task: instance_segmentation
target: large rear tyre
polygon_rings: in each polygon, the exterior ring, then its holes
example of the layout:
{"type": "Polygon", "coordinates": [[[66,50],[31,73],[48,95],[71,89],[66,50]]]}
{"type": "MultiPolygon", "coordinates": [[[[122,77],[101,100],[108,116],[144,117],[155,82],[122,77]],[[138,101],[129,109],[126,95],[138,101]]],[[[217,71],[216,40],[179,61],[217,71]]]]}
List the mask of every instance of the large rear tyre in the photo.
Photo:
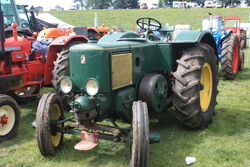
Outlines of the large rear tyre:
{"type": "Polygon", "coordinates": [[[237,70],[242,71],[244,70],[244,66],[245,58],[243,50],[241,50],[239,58],[239,69],[237,70]]]}
{"type": "Polygon", "coordinates": [[[217,58],[215,54],[213,49],[208,45],[204,44],[196,44],[195,46],[185,51],[182,56],[178,61],[178,65],[177,70],[174,74],[176,79],[173,88],[174,95],[173,98],[173,104],[176,110],[176,116],[183,126],[189,129],[202,129],[207,127],[212,121],[212,117],[216,103],[216,99],[218,92],[217,88],[218,84],[218,76],[217,78],[218,71],[217,58]]]}
{"type": "Polygon", "coordinates": [[[16,101],[11,97],[7,95],[0,94],[0,142],[7,140],[13,137],[16,133],[18,129],[20,122],[20,110],[18,105],[16,101]]]}
{"type": "Polygon", "coordinates": [[[132,126],[133,130],[132,155],[131,159],[130,164],[131,167],[145,167],[147,166],[147,162],[149,149],[149,132],[148,113],[147,105],[146,103],[141,101],[138,101],[133,103],[133,119],[132,126]]]}
{"type": "Polygon", "coordinates": [[[223,40],[222,45],[222,56],[220,61],[221,65],[221,76],[225,79],[234,79],[238,71],[238,67],[239,55],[240,52],[239,47],[239,43],[238,38],[236,34],[230,34],[227,38],[223,40]]]}
{"type": "Polygon", "coordinates": [[[246,30],[240,30],[240,39],[241,39],[240,44],[240,48],[242,51],[245,47],[246,49],[247,40],[246,42],[247,34],[246,30]]]}
{"type": "Polygon", "coordinates": [[[60,101],[60,96],[54,93],[48,93],[44,95],[43,95],[39,102],[38,109],[37,107],[36,122],[36,135],[37,141],[39,148],[40,151],[43,156],[55,156],[58,151],[62,147],[63,143],[63,134],[60,130],[60,128],[64,125],[62,124],[58,125],[57,122],[63,119],[63,114],[62,105],[60,101]]]}

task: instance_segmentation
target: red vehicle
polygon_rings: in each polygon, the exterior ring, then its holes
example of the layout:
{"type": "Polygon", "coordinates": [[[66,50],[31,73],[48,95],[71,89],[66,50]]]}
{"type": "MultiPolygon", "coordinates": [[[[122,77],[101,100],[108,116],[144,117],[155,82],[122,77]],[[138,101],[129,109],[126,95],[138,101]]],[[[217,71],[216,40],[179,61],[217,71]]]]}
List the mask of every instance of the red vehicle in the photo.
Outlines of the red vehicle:
{"type": "MultiPolygon", "coordinates": [[[[59,64],[57,63],[58,70],[62,70],[66,73],[65,69],[67,58],[67,49],[74,44],[83,43],[87,42],[88,40],[84,35],[64,36],[58,37],[50,44],[46,50],[47,55],[43,55],[31,47],[36,42],[36,35],[29,36],[26,32],[26,27],[24,32],[21,26],[17,26],[20,22],[16,11],[16,6],[14,0],[0,0],[0,39],[1,43],[0,48],[0,101],[0,141],[8,139],[15,135],[19,125],[20,119],[20,114],[19,107],[16,101],[21,102],[26,102],[32,100],[38,95],[40,90],[43,85],[51,85],[53,76],[52,71],[54,68],[54,61],[58,60],[59,64]]],[[[61,72],[54,71],[57,75],[61,72]]],[[[55,84],[58,81],[54,81],[55,84]]]]}
{"type": "MultiPolygon", "coordinates": [[[[246,48],[246,30],[245,30],[241,28],[240,27],[240,17],[234,16],[229,16],[224,18],[224,28],[229,31],[231,31],[238,36],[240,44],[240,49],[242,49],[246,48]]],[[[239,69],[241,72],[244,68],[244,52],[242,51],[240,51],[239,60],[239,69]]]]}

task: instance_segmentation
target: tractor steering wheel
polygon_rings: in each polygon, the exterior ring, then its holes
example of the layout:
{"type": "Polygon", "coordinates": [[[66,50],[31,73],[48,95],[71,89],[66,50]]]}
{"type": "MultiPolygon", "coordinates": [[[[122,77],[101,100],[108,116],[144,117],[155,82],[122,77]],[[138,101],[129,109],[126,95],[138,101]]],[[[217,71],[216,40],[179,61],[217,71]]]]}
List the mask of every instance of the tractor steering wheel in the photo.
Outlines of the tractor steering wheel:
{"type": "Polygon", "coordinates": [[[136,22],[139,27],[144,30],[151,31],[158,31],[160,30],[162,26],[160,22],[157,20],[149,17],[145,17],[143,18],[139,18],[136,22]]]}

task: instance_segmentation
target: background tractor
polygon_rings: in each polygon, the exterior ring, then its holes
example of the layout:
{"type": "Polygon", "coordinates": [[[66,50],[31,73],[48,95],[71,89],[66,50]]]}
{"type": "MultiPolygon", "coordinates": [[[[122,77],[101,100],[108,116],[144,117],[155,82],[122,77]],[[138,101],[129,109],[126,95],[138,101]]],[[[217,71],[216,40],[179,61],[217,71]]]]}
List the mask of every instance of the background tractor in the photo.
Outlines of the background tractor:
{"type": "MultiPolygon", "coordinates": [[[[148,32],[145,38],[141,38],[138,34],[131,32],[115,33],[111,33],[105,36],[98,42],[90,41],[86,44],[81,44],[70,47],[68,54],[69,56],[69,68],[70,74],[66,76],[61,75],[59,85],[60,94],[51,92],[42,96],[37,109],[36,122],[36,134],[38,146],[40,151],[43,156],[55,156],[58,151],[62,148],[64,134],[80,135],[82,139],[79,143],[75,145],[75,149],[82,150],[89,150],[97,146],[100,139],[127,143],[131,145],[131,157],[130,166],[137,167],[143,167],[147,166],[149,143],[157,142],[161,139],[157,133],[149,133],[149,123],[148,116],[155,116],[167,111],[172,103],[176,111],[176,116],[182,125],[189,129],[202,129],[207,127],[212,121],[212,117],[216,103],[218,80],[218,68],[216,44],[212,34],[206,31],[184,31],[177,35],[175,39],[170,42],[163,37],[161,40],[149,40],[147,35],[154,30],[162,33],[169,30],[162,27],[160,22],[152,18],[141,18],[137,20],[137,24],[148,32]],[[61,94],[70,97],[70,109],[66,109],[69,113],[64,114],[62,105],[61,94]],[[128,123],[127,127],[117,125],[116,119],[120,119],[128,123]],[[107,119],[111,120],[112,126],[100,123],[107,119]]],[[[54,64],[61,63],[58,59],[54,64]]]]}
{"type": "MultiPolygon", "coordinates": [[[[65,49],[77,43],[85,43],[89,40],[84,35],[62,36],[53,41],[45,50],[47,51],[43,54],[39,54],[39,50],[34,49],[34,43],[36,43],[36,36],[31,33],[32,31],[27,27],[22,24],[19,27],[20,19],[18,16],[16,6],[14,0],[1,0],[0,3],[1,11],[0,22],[1,29],[0,34],[1,42],[0,65],[0,94],[1,92],[0,101],[0,141],[8,139],[16,133],[20,120],[19,108],[16,101],[21,103],[30,101],[38,96],[40,90],[43,85],[52,85],[51,81],[53,77],[52,72],[54,68],[54,61],[59,60],[65,64],[67,58],[65,55],[65,49]]],[[[67,76],[67,73],[63,74],[67,76]]]]}
{"type": "Polygon", "coordinates": [[[240,50],[239,39],[237,35],[237,34],[232,33],[232,31],[226,31],[223,27],[223,21],[221,16],[215,16],[213,17],[211,13],[209,13],[210,17],[202,20],[202,30],[209,30],[212,34],[216,42],[216,46],[218,55],[218,59],[220,63],[221,67],[221,76],[225,79],[234,79],[238,71],[239,62],[240,50]]]}
{"type": "MultiPolygon", "coordinates": [[[[55,39],[61,36],[67,36],[79,34],[79,31],[84,30],[86,29],[86,27],[75,27],[73,28],[66,29],[64,28],[51,28],[45,29],[40,32],[39,32],[37,40],[45,39],[51,39],[49,38],[55,39]]],[[[87,37],[91,39],[95,39],[99,40],[111,30],[103,24],[102,26],[98,27],[87,27],[87,28],[87,32],[83,32],[87,35],[87,37]]]]}
{"type": "MultiPolygon", "coordinates": [[[[224,18],[224,28],[228,31],[232,31],[232,33],[237,34],[237,35],[239,39],[238,39],[240,43],[240,49],[242,49],[246,48],[247,40],[246,42],[247,34],[245,29],[240,28],[240,17],[234,16],[229,16],[224,18]]],[[[241,51],[239,57],[239,69],[241,72],[244,68],[244,60],[245,58],[244,53],[245,52],[241,51]]]]}

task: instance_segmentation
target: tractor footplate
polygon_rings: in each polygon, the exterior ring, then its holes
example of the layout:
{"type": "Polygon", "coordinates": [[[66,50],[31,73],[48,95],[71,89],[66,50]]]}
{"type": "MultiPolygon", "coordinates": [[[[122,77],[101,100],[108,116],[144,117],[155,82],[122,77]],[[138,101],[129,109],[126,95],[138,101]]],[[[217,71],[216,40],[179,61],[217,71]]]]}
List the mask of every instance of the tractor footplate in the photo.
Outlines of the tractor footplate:
{"type": "Polygon", "coordinates": [[[91,133],[84,131],[81,132],[82,137],[82,141],[81,141],[74,146],[75,149],[78,150],[82,150],[82,151],[86,150],[90,150],[97,146],[99,144],[98,140],[99,138],[99,134],[97,133],[91,133]]]}

